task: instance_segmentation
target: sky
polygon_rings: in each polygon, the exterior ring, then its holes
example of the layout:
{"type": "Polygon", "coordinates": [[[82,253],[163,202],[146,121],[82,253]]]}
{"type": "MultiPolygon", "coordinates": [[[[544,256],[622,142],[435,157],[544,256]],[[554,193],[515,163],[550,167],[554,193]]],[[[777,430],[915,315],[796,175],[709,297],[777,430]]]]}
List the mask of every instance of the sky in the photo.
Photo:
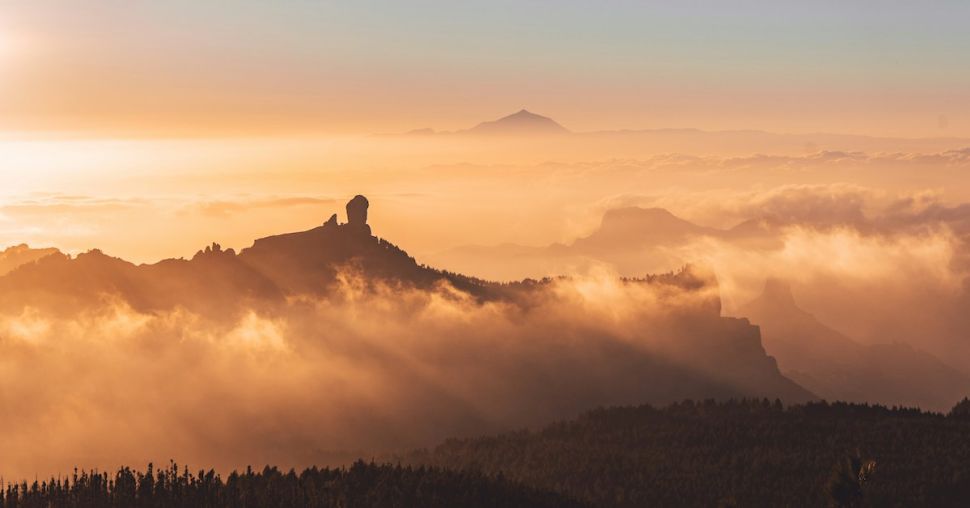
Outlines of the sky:
{"type": "Polygon", "coordinates": [[[553,117],[574,130],[691,127],[705,129],[760,129],[778,132],[834,132],[902,136],[970,136],[970,67],[958,64],[970,51],[970,36],[963,23],[970,18],[970,3],[955,1],[919,2],[798,2],[466,1],[250,2],[131,1],[43,2],[4,2],[0,14],[0,132],[102,137],[219,136],[397,132],[416,128],[457,129],[524,108],[553,117]]]}
{"type": "MultiPolygon", "coordinates": [[[[962,64],[970,50],[967,2],[819,2],[445,1],[90,1],[0,1],[0,246],[26,243],[78,253],[95,247],[137,263],[190,255],[214,240],[239,250],[259,237],[318,226],[358,192],[371,198],[374,231],[422,258],[465,244],[569,242],[593,230],[608,203],[628,202],[630,196],[682,195],[689,191],[735,192],[789,184],[846,183],[881,187],[890,192],[929,192],[957,202],[970,196],[946,152],[970,147],[970,66],[962,64]],[[551,117],[573,131],[686,128],[739,131],[715,135],[579,136],[562,140],[479,143],[447,136],[405,137],[373,136],[419,129],[458,130],[523,109],[551,117]],[[714,157],[726,166],[768,153],[787,166],[829,164],[826,152],[859,151],[861,172],[820,174],[763,171],[728,177],[654,172],[677,159],[662,154],[714,157]],[[872,168],[879,152],[941,156],[892,174],[872,168]],[[883,140],[822,136],[824,132],[912,138],[883,140]],[[765,137],[753,130],[792,134],[765,137]]],[[[707,168],[713,159],[687,159],[680,166],[707,168]]]]}

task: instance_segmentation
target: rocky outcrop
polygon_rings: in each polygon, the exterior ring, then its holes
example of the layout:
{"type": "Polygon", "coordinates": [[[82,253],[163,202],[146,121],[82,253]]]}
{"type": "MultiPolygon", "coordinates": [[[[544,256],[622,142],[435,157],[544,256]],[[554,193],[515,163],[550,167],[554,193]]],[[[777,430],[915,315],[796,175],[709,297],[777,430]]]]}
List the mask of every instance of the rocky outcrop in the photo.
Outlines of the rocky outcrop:
{"type": "Polygon", "coordinates": [[[231,248],[223,250],[221,245],[215,242],[210,245],[206,246],[204,250],[200,250],[192,257],[195,259],[207,256],[235,256],[235,251],[231,248]]]}
{"type": "Polygon", "coordinates": [[[347,203],[346,210],[348,221],[346,227],[353,231],[366,232],[367,236],[371,234],[370,226],[367,223],[367,216],[369,204],[368,200],[363,195],[357,195],[347,203]]]}

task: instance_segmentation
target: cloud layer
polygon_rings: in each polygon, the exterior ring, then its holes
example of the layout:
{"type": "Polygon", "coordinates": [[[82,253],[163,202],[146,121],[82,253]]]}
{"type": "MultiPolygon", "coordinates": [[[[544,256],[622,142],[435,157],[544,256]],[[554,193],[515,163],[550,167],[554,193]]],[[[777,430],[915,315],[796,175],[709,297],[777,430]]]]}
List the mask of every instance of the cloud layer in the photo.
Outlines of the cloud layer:
{"type": "Polygon", "coordinates": [[[238,318],[195,314],[180,309],[146,315],[111,297],[79,314],[58,316],[35,306],[0,315],[0,403],[9,410],[0,427],[5,437],[4,474],[9,477],[68,472],[75,466],[103,468],[170,459],[225,468],[272,463],[284,466],[340,461],[354,456],[433,444],[441,439],[547,422],[600,405],[627,404],[714,395],[795,393],[763,353],[755,330],[741,321],[723,320],[710,310],[711,290],[687,291],[674,286],[620,282],[609,276],[560,281],[520,303],[479,303],[445,285],[431,291],[367,288],[348,276],[338,293],[327,299],[296,297],[272,309],[245,311],[238,318]]]}

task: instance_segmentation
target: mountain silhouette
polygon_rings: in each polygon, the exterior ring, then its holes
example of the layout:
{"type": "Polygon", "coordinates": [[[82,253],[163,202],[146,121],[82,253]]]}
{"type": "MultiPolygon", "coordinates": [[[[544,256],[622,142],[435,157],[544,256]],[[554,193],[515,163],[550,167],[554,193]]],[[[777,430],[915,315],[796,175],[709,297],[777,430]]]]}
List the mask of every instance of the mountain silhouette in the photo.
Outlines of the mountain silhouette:
{"type": "Polygon", "coordinates": [[[760,326],[766,350],[777,359],[783,373],[825,399],[912,406],[941,411],[950,408],[970,391],[970,378],[950,367],[928,353],[901,343],[861,344],[822,323],[812,315],[798,307],[788,282],[769,278],[760,296],[739,310],[739,314],[747,317],[760,326]]]}
{"type": "Polygon", "coordinates": [[[60,254],[59,250],[55,248],[46,248],[34,249],[25,244],[8,247],[0,253],[0,275],[3,275],[25,264],[33,262],[53,254],[60,254]]]}
{"type": "Polygon", "coordinates": [[[467,245],[454,248],[432,255],[432,261],[458,271],[473,272],[482,277],[504,279],[546,275],[567,269],[576,269],[604,262],[610,264],[624,274],[633,274],[662,267],[680,264],[682,260],[670,258],[666,248],[679,246],[703,237],[742,242],[763,242],[773,234],[773,230],[728,230],[702,226],[683,219],[662,208],[623,207],[608,210],[603,216],[599,225],[593,232],[570,243],[558,243],[542,246],[528,246],[510,243],[493,246],[467,245]]]}
{"type": "Polygon", "coordinates": [[[625,207],[606,211],[598,229],[588,236],[577,240],[570,246],[572,250],[586,253],[594,251],[611,251],[652,246],[677,244],[699,236],[723,236],[724,232],[716,229],[700,226],[680,218],[663,208],[625,207]]]}
{"type": "MultiPolygon", "coordinates": [[[[387,291],[436,290],[446,283],[452,292],[482,303],[493,301],[527,311],[545,299],[554,298],[553,284],[567,279],[522,280],[510,283],[496,283],[424,266],[392,243],[373,235],[367,221],[368,201],[359,195],[347,204],[348,223],[339,223],[335,215],[320,226],[304,231],[261,238],[239,253],[215,243],[196,253],[191,259],[168,259],[152,264],[136,265],[94,250],[73,257],[58,253],[22,265],[0,278],[0,309],[16,313],[27,307],[70,315],[103,305],[105,301],[120,300],[137,311],[152,313],[184,308],[212,320],[232,320],[251,311],[285,313],[292,298],[344,298],[341,288],[349,283],[362,291],[375,290],[387,291]]],[[[670,304],[642,332],[658,341],[653,350],[613,346],[599,353],[614,359],[617,375],[638,382],[625,385],[632,393],[613,393],[610,400],[668,402],[685,398],[774,397],[793,402],[813,399],[814,395],[780,373],[774,360],[765,353],[757,328],[744,319],[721,317],[716,278],[710,273],[692,266],[675,272],[620,281],[624,284],[650,285],[662,301],[670,293],[670,304]]],[[[587,386],[575,386],[576,400],[602,404],[603,395],[587,386]]],[[[559,330],[552,324],[540,333],[579,333],[583,331],[559,330]]]]}
{"type": "Polygon", "coordinates": [[[150,312],[182,306],[194,311],[215,314],[253,307],[260,308],[283,301],[287,295],[327,296],[339,282],[341,276],[352,275],[369,284],[385,283],[418,288],[429,288],[441,280],[481,298],[496,298],[499,293],[511,295],[519,287],[490,285],[472,278],[444,272],[420,265],[404,251],[387,241],[373,236],[366,217],[367,199],[358,195],[347,205],[348,223],[338,224],[336,214],[320,226],[303,232],[283,234],[257,239],[252,246],[238,253],[214,243],[199,251],[190,259],[166,259],[156,263],[137,265],[95,249],[72,257],[58,252],[18,267],[0,279],[0,307],[27,304],[73,311],[86,306],[97,305],[105,295],[119,296],[136,310],[150,312]]]}
{"type": "MultiPolygon", "coordinates": [[[[339,224],[336,213],[320,226],[305,231],[275,235],[258,239],[237,254],[233,249],[224,250],[217,242],[199,251],[190,259],[168,259],[152,264],[137,265],[95,249],[72,257],[56,251],[32,263],[26,263],[0,279],[0,304],[27,295],[48,294],[59,300],[81,304],[93,295],[121,294],[138,310],[166,309],[179,304],[191,304],[195,299],[219,301],[234,294],[240,305],[279,299],[285,295],[304,294],[326,297],[342,277],[353,276],[367,284],[388,283],[402,287],[426,289],[444,281],[459,290],[484,300],[512,300],[552,281],[525,279],[502,284],[421,265],[405,251],[385,239],[374,236],[367,221],[367,199],[357,195],[347,206],[348,222],[339,224]]],[[[586,249],[585,243],[621,241],[636,236],[631,230],[643,225],[642,218],[650,218],[659,233],[651,236],[653,240],[669,241],[710,231],[679,219],[660,209],[623,209],[606,214],[599,232],[579,242],[575,249],[586,249]]],[[[694,276],[685,272],[682,279],[648,277],[651,281],[677,285],[694,276]]]]}
{"type": "Polygon", "coordinates": [[[489,135],[502,134],[527,135],[532,134],[565,134],[570,133],[567,129],[550,118],[532,113],[523,109],[515,113],[496,120],[483,122],[472,128],[461,132],[469,134],[485,134],[489,135]]]}

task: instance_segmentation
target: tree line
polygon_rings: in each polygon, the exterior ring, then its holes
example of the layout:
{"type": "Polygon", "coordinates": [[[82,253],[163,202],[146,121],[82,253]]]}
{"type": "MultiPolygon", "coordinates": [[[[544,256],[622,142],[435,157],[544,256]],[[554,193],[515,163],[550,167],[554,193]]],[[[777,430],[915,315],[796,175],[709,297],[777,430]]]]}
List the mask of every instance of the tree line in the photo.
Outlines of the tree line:
{"type": "Polygon", "coordinates": [[[777,400],[686,401],[659,408],[648,405],[595,409],[572,421],[554,423],[544,428],[446,442],[432,450],[421,450],[393,459],[397,464],[378,464],[359,461],[346,468],[315,468],[284,472],[274,467],[232,473],[224,478],[212,470],[193,473],[172,463],[166,469],[138,471],[125,467],[112,474],[94,471],[75,472],[71,477],[0,486],[0,508],[131,508],[396,507],[566,507],[719,506],[934,506],[966,506],[970,492],[970,400],[964,399],[946,415],[914,409],[863,404],[815,402],[787,407],[777,400]]]}
{"type": "Polygon", "coordinates": [[[756,400],[686,402],[658,408],[647,405],[594,410],[573,421],[556,423],[538,430],[526,430],[479,438],[449,440],[435,449],[415,452],[404,460],[462,471],[504,476],[534,487],[552,490],[597,507],[688,506],[967,506],[970,499],[970,401],[964,400],[947,415],[925,412],[911,408],[890,408],[876,405],[816,402],[785,407],[780,401],[756,400]]]}
{"type": "Polygon", "coordinates": [[[447,471],[439,468],[367,463],[359,461],[347,468],[308,468],[299,473],[292,470],[285,472],[269,466],[260,471],[233,472],[224,479],[212,470],[194,473],[173,463],[167,468],[156,471],[150,463],[144,472],[124,467],[113,474],[94,471],[74,472],[72,477],[31,483],[24,482],[5,485],[0,494],[0,508],[273,508],[305,507],[309,508],[446,507],[496,508],[505,507],[578,507],[583,506],[560,495],[524,486],[500,477],[487,477],[476,473],[447,471]]]}

